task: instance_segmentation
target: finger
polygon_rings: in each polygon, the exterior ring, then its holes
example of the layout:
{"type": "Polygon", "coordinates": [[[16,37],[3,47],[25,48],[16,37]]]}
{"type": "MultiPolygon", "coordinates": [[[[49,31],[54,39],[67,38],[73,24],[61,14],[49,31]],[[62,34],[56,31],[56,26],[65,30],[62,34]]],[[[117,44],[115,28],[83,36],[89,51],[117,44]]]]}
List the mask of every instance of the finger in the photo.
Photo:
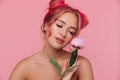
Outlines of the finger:
{"type": "Polygon", "coordinates": [[[68,62],[69,61],[65,60],[62,65],[62,71],[66,71],[65,70],[67,67],[68,62]]]}
{"type": "Polygon", "coordinates": [[[63,62],[62,69],[63,72],[66,68],[66,64],[67,63],[63,62]]]}
{"type": "Polygon", "coordinates": [[[77,61],[76,65],[80,65],[80,61],[77,61]]]}
{"type": "Polygon", "coordinates": [[[73,75],[77,69],[77,67],[75,68],[69,72],[65,73],[67,74],[63,77],[63,80],[70,80],[73,75]]]}

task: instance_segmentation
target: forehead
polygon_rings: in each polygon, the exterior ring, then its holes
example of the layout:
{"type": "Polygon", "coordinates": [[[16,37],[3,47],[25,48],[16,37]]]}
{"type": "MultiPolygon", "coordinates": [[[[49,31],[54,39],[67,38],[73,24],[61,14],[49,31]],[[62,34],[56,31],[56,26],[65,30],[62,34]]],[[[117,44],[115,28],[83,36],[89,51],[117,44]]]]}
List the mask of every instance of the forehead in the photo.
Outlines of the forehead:
{"type": "Polygon", "coordinates": [[[73,13],[68,12],[63,14],[56,20],[58,21],[62,21],[67,25],[77,27],[78,21],[77,16],[73,13]]]}

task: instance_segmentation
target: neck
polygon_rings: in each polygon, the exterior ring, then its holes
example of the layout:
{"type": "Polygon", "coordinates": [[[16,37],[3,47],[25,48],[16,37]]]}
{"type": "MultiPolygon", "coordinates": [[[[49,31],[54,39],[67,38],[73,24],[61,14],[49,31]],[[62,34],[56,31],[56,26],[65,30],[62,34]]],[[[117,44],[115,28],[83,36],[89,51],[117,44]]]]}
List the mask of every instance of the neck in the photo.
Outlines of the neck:
{"type": "Polygon", "coordinates": [[[63,49],[56,49],[50,46],[47,42],[48,41],[45,41],[42,51],[42,55],[46,58],[50,60],[50,54],[53,54],[54,55],[56,59],[60,59],[62,57],[63,49]]]}

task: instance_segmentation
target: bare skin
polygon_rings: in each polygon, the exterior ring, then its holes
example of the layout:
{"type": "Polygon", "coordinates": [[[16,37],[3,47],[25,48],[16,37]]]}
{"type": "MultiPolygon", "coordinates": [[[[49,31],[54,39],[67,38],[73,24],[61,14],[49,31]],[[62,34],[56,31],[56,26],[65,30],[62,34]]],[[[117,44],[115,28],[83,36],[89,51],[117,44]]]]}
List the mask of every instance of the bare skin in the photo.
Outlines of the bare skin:
{"type": "MultiPolygon", "coordinates": [[[[12,73],[10,76],[9,80],[61,80],[61,76],[60,75],[54,66],[51,64],[50,59],[50,54],[52,53],[55,57],[59,64],[61,65],[62,69],[64,69],[67,64],[67,63],[69,60],[71,55],[70,53],[63,50],[64,47],[71,41],[74,36],[72,35],[75,31],[75,30],[77,27],[76,22],[77,24],[77,20],[75,15],[71,13],[64,13],[58,20],[51,25],[49,28],[47,24],[45,28],[46,32],[46,36],[44,44],[43,49],[42,49],[38,52],[31,56],[25,59],[24,59],[17,64],[12,73]],[[51,31],[51,35],[49,38],[48,36],[50,30],[51,31]],[[72,25],[72,29],[71,27],[72,25]],[[71,33],[72,31],[72,34],[71,33]]],[[[64,76],[62,80],[93,80],[93,75],[91,65],[89,61],[89,60],[84,57],[80,56],[78,56],[76,64],[79,62],[79,66],[75,69],[69,73],[65,76],[64,76]]]]}
{"type": "MultiPolygon", "coordinates": [[[[41,56],[42,54],[41,55],[39,51],[38,54],[37,52],[34,56],[33,54],[32,56],[25,59],[18,63],[19,64],[15,67],[14,71],[11,76],[9,80],[60,80],[60,75],[57,71],[55,67],[51,64],[50,60],[45,58],[44,56],[41,56]]],[[[72,78],[70,79],[73,80],[93,80],[93,75],[90,63],[89,62],[87,59],[81,56],[77,57],[79,58],[80,64],[76,71],[75,72],[72,78]]],[[[67,60],[68,62],[70,55],[71,54],[67,53],[63,55],[65,56],[60,58],[62,59],[57,59],[57,60],[62,67],[62,64],[65,63],[63,62],[67,60]]]]}

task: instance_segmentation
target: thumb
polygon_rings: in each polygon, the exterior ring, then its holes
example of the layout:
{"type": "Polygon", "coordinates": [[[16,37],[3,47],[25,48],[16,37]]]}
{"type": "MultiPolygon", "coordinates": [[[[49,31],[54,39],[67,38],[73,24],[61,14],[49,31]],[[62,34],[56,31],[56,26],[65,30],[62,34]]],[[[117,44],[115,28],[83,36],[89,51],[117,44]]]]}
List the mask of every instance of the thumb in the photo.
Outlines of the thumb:
{"type": "Polygon", "coordinates": [[[67,67],[68,61],[69,60],[65,60],[62,64],[62,71],[65,71],[67,67]]]}

